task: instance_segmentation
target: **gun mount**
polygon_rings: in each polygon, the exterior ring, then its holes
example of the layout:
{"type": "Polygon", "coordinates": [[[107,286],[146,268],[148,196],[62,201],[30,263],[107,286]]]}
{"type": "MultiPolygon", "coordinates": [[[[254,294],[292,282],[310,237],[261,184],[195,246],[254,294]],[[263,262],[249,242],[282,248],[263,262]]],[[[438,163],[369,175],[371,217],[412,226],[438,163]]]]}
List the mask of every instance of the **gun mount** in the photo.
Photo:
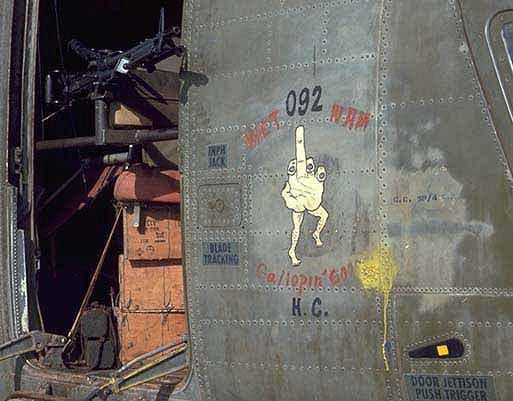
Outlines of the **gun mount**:
{"type": "Polygon", "coordinates": [[[97,50],[89,48],[77,39],[71,40],[68,44],[69,48],[88,63],[84,71],[72,74],[62,70],[53,70],[47,74],[45,84],[45,104],[61,107],[57,112],[68,108],[81,101],[89,100],[94,102],[95,110],[95,136],[90,136],[41,141],[36,144],[36,150],[45,150],[100,145],[127,145],[166,140],[177,139],[177,131],[176,126],[158,130],[111,130],[108,123],[108,113],[110,103],[116,100],[116,92],[118,87],[133,85],[132,73],[137,69],[144,69],[150,73],[155,72],[157,63],[171,56],[181,57],[185,51],[184,47],[175,44],[173,38],[179,36],[181,28],[175,27],[164,29],[165,16],[163,7],[160,11],[159,26],[157,34],[142,41],[137,45],[125,51],[117,50],[97,50]]]}

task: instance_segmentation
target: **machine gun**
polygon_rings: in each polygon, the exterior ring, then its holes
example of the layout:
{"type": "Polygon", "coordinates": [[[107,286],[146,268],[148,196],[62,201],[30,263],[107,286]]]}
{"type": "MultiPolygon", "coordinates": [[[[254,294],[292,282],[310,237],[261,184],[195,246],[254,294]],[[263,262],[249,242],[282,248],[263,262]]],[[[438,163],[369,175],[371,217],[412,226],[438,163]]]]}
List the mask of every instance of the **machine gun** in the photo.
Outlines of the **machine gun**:
{"type": "Polygon", "coordinates": [[[178,46],[173,42],[173,37],[178,37],[180,31],[179,26],[164,30],[164,8],[160,12],[158,33],[153,37],[144,40],[137,45],[125,51],[97,50],[88,48],[78,40],[73,40],[68,43],[68,47],[88,63],[85,72],[70,73],[60,70],[55,70],[46,75],[45,103],[60,106],[62,110],[81,100],[93,100],[95,105],[95,136],[40,141],[36,144],[37,150],[45,150],[72,147],[113,144],[118,145],[136,144],[177,138],[177,132],[175,128],[156,130],[113,130],[108,127],[108,104],[113,100],[116,87],[120,85],[131,85],[131,80],[127,79],[136,68],[143,68],[150,72],[155,71],[157,63],[171,56],[182,56],[185,51],[184,46],[178,46]]]}
{"type": "Polygon", "coordinates": [[[114,85],[122,80],[125,75],[137,68],[144,68],[149,72],[153,72],[157,63],[171,56],[182,56],[184,52],[184,47],[175,45],[173,38],[179,36],[180,28],[176,27],[166,30],[164,28],[164,9],[160,9],[159,28],[158,32],[154,37],[146,39],[135,46],[125,51],[99,50],[89,49],[81,42],[75,39],[68,42],[68,47],[88,63],[86,71],[80,73],[68,74],[60,70],[53,71],[46,76],[46,83],[45,100],[47,104],[69,105],[75,101],[80,100],[84,94],[92,99],[105,96],[114,85]]]}

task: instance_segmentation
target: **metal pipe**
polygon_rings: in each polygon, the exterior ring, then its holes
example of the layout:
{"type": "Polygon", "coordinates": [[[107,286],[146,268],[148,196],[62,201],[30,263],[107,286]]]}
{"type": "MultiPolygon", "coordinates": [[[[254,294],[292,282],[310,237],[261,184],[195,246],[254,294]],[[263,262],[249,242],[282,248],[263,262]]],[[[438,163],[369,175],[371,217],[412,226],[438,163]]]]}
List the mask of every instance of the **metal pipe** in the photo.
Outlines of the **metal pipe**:
{"type": "Polygon", "coordinates": [[[35,144],[38,151],[92,146],[99,145],[120,145],[141,144],[149,142],[157,142],[161,141],[174,140],[178,139],[178,128],[169,128],[171,129],[149,130],[115,130],[107,129],[104,133],[103,143],[98,143],[96,136],[79,137],[39,141],[35,144]]]}
{"type": "Polygon", "coordinates": [[[78,327],[78,324],[83,313],[88,304],[93,291],[97,280],[104,262],[116,228],[117,224],[122,213],[122,208],[118,208],[115,219],[101,255],[96,267],[95,271],[92,277],[87,290],[73,324],[67,336],[68,342],[65,347],[66,349],[71,342],[76,331],[78,327]]]}
{"type": "Polygon", "coordinates": [[[57,197],[62,191],[68,187],[68,185],[84,171],[83,167],[79,169],[69,178],[49,197],[48,197],[40,208],[39,211],[43,209],[57,197]]]}
{"type": "Polygon", "coordinates": [[[78,137],[58,139],[40,141],[36,143],[36,150],[40,151],[43,150],[51,150],[60,149],[81,147],[92,146],[96,145],[96,136],[88,136],[86,137],[78,137]]]}
{"type": "Polygon", "coordinates": [[[95,128],[96,144],[101,145],[105,145],[105,140],[106,134],[108,127],[108,103],[103,99],[94,99],[95,109],[95,128]]]}
{"type": "Polygon", "coordinates": [[[172,342],[152,350],[131,360],[116,371],[117,376],[118,375],[125,371],[136,364],[154,356],[169,349],[188,342],[188,338],[184,336],[184,338],[176,340],[172,342]]]}
{"type": "Polygon", "coordinates": [[[175,129],[151,130],[140,130],[136,131],[135,139],[138,144],[149,142],[155,142],[169,140],[174,140],[178,139],[178,129],[174,128],[175,129]]]}
{"type": "Polygon", "coordinates": [[[178,128],[165,128],[167,129],[149,130],[115,130],[109,129],[105,130],[105,135],[103,139],[104,143],[97,143],[97,136],[84,136],[76,138],[52,139],[36,142],[36,150],[48,150],[72,148],[76,148],[99,145],[135,145],[150,142],[170,141],[178,138],[178,128]]]}
{"type": "Polygon", "coordinates": [[[53,84],[54,83],[52,77],[51,73],[46,74],[45,89],[45,102],[46,104],[50,104],[54,102],[54,98],[53,95],[54,91],[53,84]]]}
{"type": "Polygon", "coordinates": [[[90,161],[94,164],[107,165],[112,165],[128,163],[131,160],[129,152],[125,152],[121,153],[109,154],[95,158],[90,161]]]}
{"type": "Polygon", "coordinates": [[[129,154],[130,153],[126,152],[124,153],[120,153],[104,155],[102,158],[102,163],[105,165],[110,165],[121,164],[129,162],[130,158],[129,159],[129,154]]]}
{"type": "Polygon", "coordinates": [[[166,128],[168,129],[146,130],[116,130],[110,129],[106,131],[105,141],[109,144],[142,144],[148,142],[154,142],[178,139],[178,128],[166,128]]]}

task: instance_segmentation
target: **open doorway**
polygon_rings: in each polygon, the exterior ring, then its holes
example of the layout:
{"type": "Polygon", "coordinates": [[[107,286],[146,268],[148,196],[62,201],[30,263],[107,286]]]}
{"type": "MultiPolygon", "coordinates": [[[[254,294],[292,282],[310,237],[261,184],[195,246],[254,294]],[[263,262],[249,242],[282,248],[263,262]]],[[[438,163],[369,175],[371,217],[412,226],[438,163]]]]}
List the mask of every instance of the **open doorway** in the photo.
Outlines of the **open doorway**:
{"type": "MultiPolygon", "coordinates": [[[[127,132],[143,131],[153,133],[159,142],[124,143],[124,138],[103,143],[78,143],[79,138],[91,138],[98,132],[97,93],[82,93],[75,98],[51,104],[48,86],[71,85],[61,77],[75,77],[91,68],[91,60],[84,62],[83,49],[103,56],[107,53],[100,49],[126,50],[155,35],[160,28],[168,29],[181,26],[182,1],[129,2],[117,0],[73,1],[41,0],[40,21],[37,110],[42,122],[36,129],[36,150],[34,162],[34,196],[37,206],[35,217],[40,265],[37,279],[40,310],[45,331],[66,336],[75,343],[64,353],[64,368],[88,371],[116,369],[130,360],[184,336],[186,329],[183,301],[183,272],[181,268],[181,251],[178,158],[177,141],[165,140],[161,133],[172,126],[177,127],[180,56],[158,61],[155,71],[146,64],[129,74],[137,87],[116,82],[100,95],[107,106],[104,122],[114,137],[125,138],[127,132]],[[144,336],[150,322],[160,335],[144,336]],[[58,79],[46,79],[55,69],[60,70],[58,79]],[[83,43],[80,48],[69,44],[72,39],[83,43]]],[[[179,34],[173,39],[179,43],[179,34]]]]}

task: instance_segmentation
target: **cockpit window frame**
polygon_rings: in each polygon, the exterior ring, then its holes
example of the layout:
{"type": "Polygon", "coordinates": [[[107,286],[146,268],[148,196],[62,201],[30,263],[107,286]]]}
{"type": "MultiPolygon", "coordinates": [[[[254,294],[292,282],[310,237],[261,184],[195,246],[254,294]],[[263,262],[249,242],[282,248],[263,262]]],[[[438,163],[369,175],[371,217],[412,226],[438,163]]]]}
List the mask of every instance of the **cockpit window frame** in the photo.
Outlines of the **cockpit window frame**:
{"type": "Polygon", "coordinates": [[[508,112],[511,123],[513,124],[513,9],[509,9],[498,12],[489,19],[485,28],[486,41],[493,65],[508,112]],[[511,25],[511,42],[508,44],[509,35],[504,36],[504,27],[511,25]]]}

